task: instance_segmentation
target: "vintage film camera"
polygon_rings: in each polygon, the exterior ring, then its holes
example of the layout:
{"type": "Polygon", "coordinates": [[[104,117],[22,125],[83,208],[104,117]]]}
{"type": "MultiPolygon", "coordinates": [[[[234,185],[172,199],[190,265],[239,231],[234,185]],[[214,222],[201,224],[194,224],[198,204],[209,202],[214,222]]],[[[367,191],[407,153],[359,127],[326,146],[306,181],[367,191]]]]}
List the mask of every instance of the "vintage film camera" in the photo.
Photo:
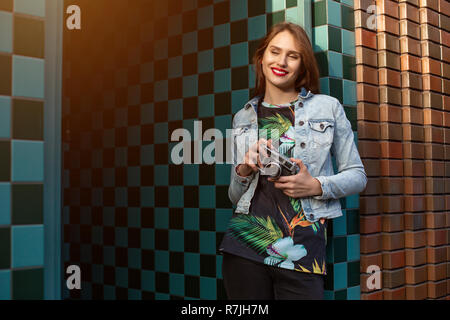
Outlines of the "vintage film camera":
{"type": "Polygon", "coordinates": [[[262,168],[259,167],[260,175],[268,176],[274,179],[277,179],[281,176],[296,175],[300,170],[297,164],[293,162],[288,158],[282,155],[275,150],[270,148],[266,145],[262,146],[263,150],[267,153],[267,157],[263,156],[262,161],[261,159],[262,168]]]}

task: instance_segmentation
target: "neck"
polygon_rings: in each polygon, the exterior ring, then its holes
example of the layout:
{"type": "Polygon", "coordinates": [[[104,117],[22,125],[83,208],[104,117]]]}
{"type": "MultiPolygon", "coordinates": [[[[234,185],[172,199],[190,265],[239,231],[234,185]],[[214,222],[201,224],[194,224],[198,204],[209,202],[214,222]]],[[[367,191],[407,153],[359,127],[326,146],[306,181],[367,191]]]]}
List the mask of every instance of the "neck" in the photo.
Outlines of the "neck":
{"type": "Polygon", "coordinates": [[[298,92],[293,88],[287,91],[285,91],[281,89],[274,86],[267,86],[266,84],[266,88],[263,101],[264,101],[268,103],[277,105],[278,104],[285,104],[290,102],[296,100],[298,96],[298,92]]]}

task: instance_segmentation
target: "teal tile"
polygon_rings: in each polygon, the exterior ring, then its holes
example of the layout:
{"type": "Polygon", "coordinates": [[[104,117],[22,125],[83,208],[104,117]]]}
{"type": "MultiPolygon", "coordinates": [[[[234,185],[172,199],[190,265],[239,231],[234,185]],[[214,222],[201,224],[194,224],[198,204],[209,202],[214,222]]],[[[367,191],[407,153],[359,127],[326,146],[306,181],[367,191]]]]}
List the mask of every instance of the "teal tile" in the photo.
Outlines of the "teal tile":
{"type": "Polygon", "coordinates": [[[127,247],[128,245],[128,228],[122,227],[115,227],[114,232],[115,230],[115,246],[118,247],[127,247]]]}
{"type": "Polygon", "coordinates": [[[199,118],[213,117],[214,115],[214,97],[213,93],[208,95],[203,95],[198,97],[198,110],[199,118]]]}
{"type": "Polygon", "coordinates": [[[127,288],[128,286],[128,268],[118,267],[116,267],[115,270],[115,285],[118,287],[127,288]]]}
{"type": "Polygon", "coordinates": [[[231,89],[231,73],[230,69],[222,69],[224,70],[219,70],[214,72],[214,92],[217,93],[221,92],[230,91],[231,89]]]}
{"type": "Polygon", "coordinates": [[[334,292],[330,290],[324,290],[324,300],[334,300],[334,292]]]}
{"type": "Polygon", "coordinates": [[[200,253],[205,254],[216,254],[216,236],[215,232],[209,231],[200,231],[200,241],[199,239],[200,245],[200,253]]]}
{"type": "MultiPolygon", "coordinates": [[[[0,138],[10,138],[11,134],[11,99],[8,97],[0,97],[0,138]]],[[[1,17],[0,20],[1,22],[1,17]]],[[[1,39],[0,42],[1,44],[1,39]]]]}
{"type": "Polygon", "coordinates": [[[12,181],[23,182],[21,181],[39,182],[44,180],[44,142],[28,141],[24,141],[12,140],[12,181]]]}
{"type": "Polygon", "coordinates": [[[152,187],[141,187],[141,206],[144,207],[153,207],[154,205],[154,188],[152,187]]]}
{"type": "Polygon", "coordinates": [[[151,292],[155,291],[155,272],[153,271],[145,270],[141,270],[141,286],[142,290],[151,292]]]}
{"type": "Polygon", "coordinates": [[[187,230],[199,230],[199,209],[197,208],[184,208],[184,217],[183,215],[184,221],[184,229],[187,230]]]}
{"type": "Polygon", "coordinates": [[[326,94],[329,95],[330,93],[330,87],[329,78],[327,77],[323,77],[325,78],[320,78],[320,91],[322,94],[326,94]]]}
{"type": "MultiPolygon", "coordinates": [[[[356,89],[356,83],[355,81],[343,80],[343,104],[345,105],[352,106],[356,106],[357,104],[356,89]]],[[[357,203],[352,200],[352,206],[351,208],[359,208],[359,203],[358,205],[354,204],[353,203],[357,203]]],[[[357,128],[352,126],[353,130],[357,130],[355,129],[357,128]]]]}
{"type": "Polygon", "coordinates": [[[213,300],[217,299],[217,288],[216,279],[214,278],[200,277],[200,299],[204,299],[213,300]]]}
{"type": "Polygon", "coordinates": [[[14,270],[12,272],[12,300],[44,300],[44,268],[38,268],[36,269],[14,270]]]}
{"type": "Polygon", "coordinates": [[[355,208],[359,208],[359,194],[355,194],[346,197],[346,204],[347,208],[351,208],[351,209],[355,208]]]}
{"type": "Polygon", "coordinates": [[[199,178],[199,174],[198,165],[196,164],[186,164],[184,165],[183,166],[183,179],[184,185],[189,186],[194,186],[198,185],[199,178]]]}
{"type": "Polygon", "coordinates": [[[341,27],[341,4],[336,2],[332,0],[327,0],[327,19],[328,24],[333,25],[337,27],[341,27]]]}
{"type": "Polygon", "coordinates": [[[333,77],[342,78],[343,76],[342,54],[334,52],[335,51],[328,51],[329,75],[333,77]]]}
{"type": "Polygon", "coordinates": [[[183,186],[169,186],[169,207],[176,208],[183,208],[184,206],[184,191],[183,186]]]}
{"type": "Polygon", "coordinates": [[[101,284],[103,283],[104,275],[104,266],[102,265],[93,264],[92,267],[92,282],[97,284],[101,284]]]}
{"type": "Polygon", "coordinates": [[[214,26],[214,48],[230,45],[230,25],[231,24],[227,23],[226,24],[222,24],[217,26],[214,26]]]}
{"type": "Polygon", "coordinates": [[[347,238],[347,255],[348,261],[359,260],[360,258],[360,236],[356,234],[357,235],[349,235],[347,238]]]}
{"type": "Polygon", "coordinates": [[[199,207],[202,208],[215,208],[215,202],[216,204],[215,197],[215,187],[213,186],[199,186],[199,207]]]}
{"type": "Polygon", "coordinates": [[[279,11],[285,9],[285,1],[287,0],[265,0],[266,2],[266,13],[279,11]]]}
{"type": "Polygon", "coordinates": [[[141,107],[141,123],[144,124],[150,124],[154,122],[154,118],[153,113],[154,115],[153,108],[154,110],[154,105],[153,103],[150,103],[146,104],[142,104],[141,107]]]}
{"type": "Polygon", "coordinates": [[[286,8],[296,7],[297,5],[297,0],[286,0],[286,8]]]}
{"type": "Polygon", "coordinates": [[[349,30],[354,30],[354,9],[351,7],[345,5],[341,5],[341,11],[342,23],[342,27],[349,30]]]}
{"type": "Polygon", "coordinates": [[[14,12],[22,13],[32,15],[43,17],[45,17],[45,0],[35,0],[31,1],[27,0],[14,0],[14,12]]]}
{"type": "Polygon", "coordinates": [[[154,41],[154,59],[156,60],[167,59],[168,57],[168,39],[164,38],[166,39],[159,39],[154,41]]]}
{"type": "Polygon", "coordinates": [[[168,165],[156,165],[154,168],[154,178],[155,186],[164,186],[168,185],[168,176],[169,172],[168,165]]]}
{"type": "Polygon", "coordinates": [[[115,266],[115,247],[109,246],[103,246],[103,256],[104,264],[108,266],[115,266]]]}
{"type": "Polygon", "coordinates": [[[0,300],[10,300],[11,298],[11,271],[9,270],[0,270],[0,300]]]}
{"type": "Polygon", "coordinates": [[[198,73],[210,72],[214,70],[214,52],[211,48],[210,50],[200,51],[197,56],[198,61],[197,63],[198,73]]]}
{"type": "Polygon", "coordinates": [[[155,123],[154,126],[154,143],[156,144],[163,143],[167,143],[169,142],[168,133],[168,123],[166,122],[162,122],[164,123],[155,123]]]}
{"type": "Polygon", "coordinates": [[[223,257],[222,255],[217,255],[216,258],[216,274],[218,279],[223,279],[222,271],[223,257]]]}
{"type": "Polygon", "coordinates": [[[183,77],[183,96],[184,98],[189,97],[193,97],[198,95],[198,75],[193,75],[189,76],[183,77]]]}
{"type": "Polygon", "coordinates": [[[312,31],[313,35],[313,46],[314,52],[327,51],[328,49],[328,27],[327,25],[323,25],[318,27],[314,27],[312,31]]]}
{"type": "Polygon", "coordinates": [[[197,26],[199,30],[207,28],[212,27],[214,23],[214,6],[211,5],[203,7],[197,9],[197,26]]]}
{"type": "Polygon", "coordinates": [[[169,272],[169,253],[170,252],[166,251],[155,250],[155,271],[164,272],[169,272]]]}
{"type": "Polygon", "coordinates": [[[229,185],[230,179],[230,166],[225,164],[219,164],[221,165],[216,165],[215,174],[216,175],[215,178],[216,185],[229,185]]]}
{"type": "Polygon", "coordinates": [[[155,300],[170,300],[170,296],[169,294],[155,293],[155,300]]]}
{"type": "Polygon", "coordinates": [[[361,300],[361,292],[359,284],[358,286],[351,287],[347,289],[347,300],[361,300]]]}
{"type": "Polygon", "coordinates": [[[115,191],[115,206],[120,207],[126,207],[128,204],[128,191],[126,187],[122,187],[120,188],[116,188],[115,191]]]}
{"type": "Polygon", "coordinates": [[[169,210],[168,208],[155,208],[154,211],[155,224],[155,228],[160,229],[166,229],[168,228],[169,210]]]}
{"type": "Polygon", "coordinates": [[[136,248],[128,248],[128,267],[131,268],[140,269],[141,267],[141,250],[136,248]]]}
{"type": "Polygon", "coordinates": [[[242,42],[237,44],[231,45],[231,67],[236,67],[241,66],[248,65],[248,43],[246,42],[242,42]]]}
{"type": "Polygon", "coordinates": [[[42,225],[37,226],[12,226],[12,267],[16,268],[34,266],[41,266],[44,262],[44,229],[42,225]]]}
{"type": "Polygon", "coordinates": [[[190,253],[186,252],[184,255],[184,273],[187,275],[191,275],[196,276],[200,275],[200,254],[194,253],[190,253]]]}
{"type": "Polygon", "coordinates": [[[103,289],[104,300],[115,300],[116,298],[115,292],[116,292],[115,286],[105,285],[104,284],[103,289]]]}
{"type": "Polygon", "coordinates": [[[216,209],[216,216],[215,220],[216,224],[216,231],[219,232],[225,232],[227,229],[228,223],[231,218],[233,213],[233,209],[216,209]]]}
{"type": "Polygon", "coordinates": [[[249,70],[248,74],[249,78],[249,88],[253,88],[255,87],[256,77],[254,70],[253,65],[249,65],[249,70]]]}
{"type": "Polygon", "coordinates": [[[248,21],[248,39],[249,41],[259,39],[265,36],[266,32],[266,15],[260,15],[258,16],[249,18],[248,21]]]}
{"type": "Polygon", "coordinates": [[[140,140],[141,134],[140,127],[138,126],[129,126],[127,129],[127,140],[128,146],[140,146],[141,144],[140,140]]]}
{"type": "Polygon", "coordinates": [[[13,17],[11,13],[0,11],[0,51],[5,52],[12,53],[12,43],[13,35],[13,17]]]}
{"type": "Polygon", "coordinates": [[[169,249],[170,251],[179,252],[183,252],[184,250],[184,231],[182,230],[169,230],[169,249]]]}
{"type": "Polygon", "coordinates": [[[145,166],[154,164],[154,145],[145,145],[141,146],[141,164],[145,166]]]}
{"type": "Polygon", "coordinates": [[[147,249],[151,250],[155,248],[154,243],[155,242],[154,237],[154,229],[144,228],[142,229],[141,230],[141,237],[142,249],[147,249]]]}
{"type": "Polygon", "coordinates": [[[38,98],[44,99],[44,60],[42,59],[23,57],[13,55],[13,62],[12,70],[13,74],[13,83],[12,92],[14,96],[38,98]]]}
{"type": "Polygon", "coordinates": [[[0,183],[0,225],[7,225],[11,224],[11,185],[7,183],[0,183]]]}
{"type": "Polygon", "coordinates": [[[354,56],[356,55],[355,46],[355,35],[353,31],[349,31],[344,29],[342,29],[342,53],[354,56]]]}
{"type": "Polygon", "coordinates": [[[354,0],[339,0],[342,2],[340,3],[346,4],[352,7],[354,7],[354,0]]]}
{"type": "Polygon", "coordinates": [[[248,12],[247,5],[247,1],[237,0],[231,0],[230,3],[230,19],[231,21],[235,21],[247,18],[247,10],[248,12]]]}
{"type": "Polygon", "coordinates": [[[174,78],[181,77],[183,73],[183,67],[182,56],[178,56],[176,57],[170,58],[168,62],[168,78],[170,79],[174,78]]]}
{"type": "Polygon", "coordinates": [[[134,289],[128,289],[128,300],[142,300],[142,295],[140,290],[134,289]]]}
{"type": "Polygon", "coordinates": [[[285,12],[283,11],[277,11],[279,12],[268,13],[266,19],[267,19],[267,23],[266,25],[267,31],[269,31],[271,27],[275,25],[280,22],[283,22],[285,19],[285,12]]]}
{"type": "Polygon", "coordinates": [[[185,295],[185,291],[184,284],[185,283],[183,274],[176,274],[173,273],[169,274],[169,286],[170,294],[173,295],[183,296],[185,295]]]}
{"type": "Polygon", "coordinates": [[[153,62],[149,62],[147,63],[142,63],[140,66],[140,79],[141,83],[149,83],[154,82],[154,64],[153,62]]]}
{"type": "Polygon", "coordinates": [[[164,81],[156,81],[154,84],[154,101],[157,102],[164,101],[168,100],[168,81],[166,80],[162,80],[164,81]]]}
{"type": "Polygon", "coordinates": [[[335,263],[334,266],[334,289],[337,290],[345,289],[347,286],[347,264],[348,263],[345,262],[341,263],[335,263]]]}
{"type": "Polygon", "coordinates": [[[231,95],[232,101],[232,112],[233,114],[237,113],[240,109],[242,109],[245,104],[249,99],[249,90],[247,89],[244,89],[240,90],[236,90],[232,91],[231,95]]]}
{"type": "Polygon", "coordinates": [[[346,225],[346,217],[345,213],[341,216],[333,219],[333,237],[338,236],[344,236],[347,234],[346,225]]]}
{"type": "Polygon", "coordinates": [[[197,50],[197,39],[198,35],[196,31],[192,32],[183,34],[182,47],[182,49],[183,55],[196,52],[197,50]]]}
{"type": "MultiPolygon", "coordinates": [[[[296,1],[298,0],[293,0],[294,3],[295,1],[295,5],[293,7],[289,7],[285,12],[285,20],[288,22],[299,23],[299,9],[296,5],[296,1]]],[[[286,0],[288,1],[290,0],[286,0]]],[[[288,6],[288,3],[287,4],[288,6]]]]}

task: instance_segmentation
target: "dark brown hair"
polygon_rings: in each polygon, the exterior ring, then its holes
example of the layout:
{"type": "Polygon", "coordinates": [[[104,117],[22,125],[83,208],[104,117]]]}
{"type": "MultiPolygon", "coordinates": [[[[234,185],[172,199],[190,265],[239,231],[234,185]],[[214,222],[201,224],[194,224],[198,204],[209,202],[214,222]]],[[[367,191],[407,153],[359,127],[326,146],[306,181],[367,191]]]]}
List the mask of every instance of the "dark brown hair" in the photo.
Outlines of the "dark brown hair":
{"type": "Polygon", "coordinates": [[[273,26],[261,41],[253,56],[252,61],[255,72],[256,81],[254,95],[264,95],[266,83],[261,64],[265,50],[272,39],[279,33],[286,30],[290,32],[297,41],[300,49],[301,62],[299,75],[295,82],[295,89],[299,92],[302,87],[314,93],[319,93],[319,71],[312,47],[311,43],[305,30],[299,25],[289,22],[280,22],[273,26]]]}

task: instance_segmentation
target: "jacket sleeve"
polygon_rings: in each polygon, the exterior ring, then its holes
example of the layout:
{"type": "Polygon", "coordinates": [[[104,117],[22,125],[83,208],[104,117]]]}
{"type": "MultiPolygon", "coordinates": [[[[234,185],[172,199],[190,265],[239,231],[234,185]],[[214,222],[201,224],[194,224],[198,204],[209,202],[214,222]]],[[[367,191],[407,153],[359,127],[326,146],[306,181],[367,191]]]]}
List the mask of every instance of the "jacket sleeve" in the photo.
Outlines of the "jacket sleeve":
{"type": "Polygon", "coordinates": [[[347,118],[343,107],[337,99],[332,109],[336,120],[335,125],[334,138],[331,150],[335,156],[338,173],[331,176],[322,176],[314,177],[320,181],[322,191],[322,195],[312,197],[318,200],[333,199],[337,199],[361,192],[365,189],[367,182],[367,177],[354,140],[354,136],[350,122],[347,118]]]}
{"type": "MultiPolygon", "coordinates": [[[[247,190],[254,176],[254,173],[247,177],[239,176],[236,172],[236,168],[238,164],[236,158],[237,157],[233,157],[231,167],[231,171],[230,184],[228,190],[228,194],[229,198],[233,205],[237,205],[237,204],[241,197],[247,190]]],[[[231,137],[232,141],[231,148],[235,149],[235,142],[233,134],[231,137]]],[[[233,130],[235,127],[235,119],[233,119],[233,130]]]]}

